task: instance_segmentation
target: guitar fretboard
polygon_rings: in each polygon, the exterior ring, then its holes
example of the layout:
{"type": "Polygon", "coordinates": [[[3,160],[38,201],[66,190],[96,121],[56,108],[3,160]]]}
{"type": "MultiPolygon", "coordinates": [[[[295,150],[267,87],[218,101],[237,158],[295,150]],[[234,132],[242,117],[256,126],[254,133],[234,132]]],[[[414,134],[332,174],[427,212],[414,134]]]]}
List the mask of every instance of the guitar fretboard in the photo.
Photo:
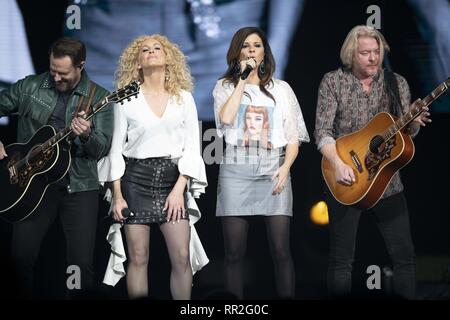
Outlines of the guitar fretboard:
{"type": "MultiPolygon", "coordinates": [[[[32,158],[40,153],[52,148],[61,141],[66,138],[70,136],[73,131],[70,126],[67,126],[54,135],[54,136],[43,143],[37,148],[30,153],[30,157],[32,158]]],[[[108,97],[105,98],[105,99],[93,106],[92,111],[85,117],[85,121],[91,119],[95,114],[103,109],[109,102],[108,97]]]]}
{"type": "MultiPolygon", "coordinates": [[[[123,103],[122,101],[125,99],[131,100],[132,95],[133,96],[137,97],[140,87],[139,81],[132,81],[131,83],[124,87],[112,93],[96,104],[91,108],[90,113],[86,114],[85,120],[89,121],[93,116],[99,112],[111,102],[116,103],[123,103]]],[[[61,141],[69,137],[73,131],[70,126],[67,126],[54,135],[54,136],[43,143],[38,147],[30,152],[27,159],[31,159],[38,155],[42,152],[44,152],[52,148],[61,141]]]]}
{"type": "Polygon", "coordinates": [[[450,78],[449,78],[435,89],[421,101],[412,105],[414,106],[405,114],[388,127],[382,135],[384,141],[387,141],[393,137],[397,132],[401,130],[423,112],[423,107],[429,105],[447,90],[450,86],[450,78]]]}

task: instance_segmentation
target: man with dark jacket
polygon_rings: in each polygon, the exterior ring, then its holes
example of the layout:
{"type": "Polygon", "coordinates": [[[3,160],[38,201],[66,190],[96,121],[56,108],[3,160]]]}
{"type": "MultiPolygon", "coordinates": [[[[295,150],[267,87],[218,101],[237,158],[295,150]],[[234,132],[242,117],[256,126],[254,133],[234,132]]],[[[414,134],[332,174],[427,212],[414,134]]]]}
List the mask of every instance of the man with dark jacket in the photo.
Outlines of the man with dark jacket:
{"type": "MultiPolygon", "coordinates": [[[[80,279],[79,284],[75,278],[69,289],[91,290],[93,283],[93,258],[96,235],[99,184],[97,170],[97,161],[108,153],[113,131],[113,107],[106,107],[88,121],[84,117],[86,109],[103,100],[108,92],[90,80],[84,68],[87,50],[81,41],[70,38],[60,38],[50,47],[50,71],[39,75],[31,75],[19,81],[0,93],[0,116],[18,112],[18,142],[23,143],[27,141],[44,125],[52,125],[57,132],[69,125],[73,131],[71,142],[61,142],[59,147],[68,149],[70,144],[71,163],[67,174],[59,181],[49,186],[36,210],[29,217],[13,225],[12,255],[15,268],[19,275],[21,288],[26,297],[33,297],[34,270],[42,241],[50,226],[59,213],[66,240],[67,256],[67,264],[73,272],[79,271],[80,279]]],[[[0,160],[8,156],[2,143],[0,141],[0,160]]]]}

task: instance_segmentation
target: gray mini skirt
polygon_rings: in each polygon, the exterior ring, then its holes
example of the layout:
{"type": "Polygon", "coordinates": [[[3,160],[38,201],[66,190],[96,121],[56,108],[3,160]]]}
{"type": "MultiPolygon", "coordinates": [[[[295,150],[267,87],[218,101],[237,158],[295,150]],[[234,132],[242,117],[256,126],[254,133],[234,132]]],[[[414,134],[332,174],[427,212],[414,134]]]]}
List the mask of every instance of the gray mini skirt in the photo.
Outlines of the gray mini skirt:
{"type": "Polygon", "coordinates": [[[269,150],[260,148],[246,147],[227,145],[220,167],[217,192],[217,197],[216,216],[251,216],[260,215],[264,216],[281,215],[292,216],[292,211],[293,199],[290,174],[288,176],[285,187],[281,193],[276,195],[272,195],[273,191],[278,179],[271,180],[273,173],[284,163],[285,153],[285,148],[278,148],[269,150]]]}

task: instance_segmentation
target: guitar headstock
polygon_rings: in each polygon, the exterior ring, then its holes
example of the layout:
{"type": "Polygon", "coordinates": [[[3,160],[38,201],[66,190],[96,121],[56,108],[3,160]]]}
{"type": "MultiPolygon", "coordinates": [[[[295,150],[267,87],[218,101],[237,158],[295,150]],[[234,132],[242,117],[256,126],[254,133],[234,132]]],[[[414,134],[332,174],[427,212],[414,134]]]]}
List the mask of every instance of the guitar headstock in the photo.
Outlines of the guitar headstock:
{"type": "Polygon", "coordinates": [[[423,99],[422,98],[424,105],[426,105],[426,106],[430,104],[435,100],[442,94],[450,88],[450,76],[448,79],[443,82],[432,91],[428,96],[423,99]]]}
{"type": "Polygon", "coordinates": [[[444,81],[446,82],[444,82],[447,87],[450,87],[450,77],[446,80],[444,81]]]}
{"type": "Polygon", "coordinates": [[[140,85],[139,81],[134,80],[124,87],[115,91],[108,96],[108,102],[112,102],[119,103],[123,104],[123,100],[128,99],[128,101],[131,101],[131,97],[135,96],[136,98],[138,94],[140,89],[140,85]]]}

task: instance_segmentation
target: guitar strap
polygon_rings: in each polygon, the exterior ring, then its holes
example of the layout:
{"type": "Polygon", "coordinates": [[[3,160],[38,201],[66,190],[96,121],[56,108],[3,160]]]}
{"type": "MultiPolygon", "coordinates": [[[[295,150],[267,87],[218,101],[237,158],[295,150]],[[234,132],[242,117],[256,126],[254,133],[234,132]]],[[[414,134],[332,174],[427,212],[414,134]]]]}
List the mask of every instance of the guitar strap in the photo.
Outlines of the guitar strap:
{"type": "Polygon", "coordinates": [[[95,83],[91,82],[90,81],[90,85],[89,92],[87,102],[84,104],[83,105],[84,100],[84,96],[80,96],[78,104],[75,115],[82,111],[85,111],[86,115],[90,110],[88,109],[90,109],[94,95],[96,90],[96,86],[95,83]]]}
{"type": "Polygon", "coordinates": [[[401,104],[400,94],[399,92],[398,83],[394,73],[388,70],[385,70],[384,75],[386,88],[389,99],[389,107],[390,113],[396,116],[397,117],[401,117],[402,113],[403,115],[401,104]]]}

